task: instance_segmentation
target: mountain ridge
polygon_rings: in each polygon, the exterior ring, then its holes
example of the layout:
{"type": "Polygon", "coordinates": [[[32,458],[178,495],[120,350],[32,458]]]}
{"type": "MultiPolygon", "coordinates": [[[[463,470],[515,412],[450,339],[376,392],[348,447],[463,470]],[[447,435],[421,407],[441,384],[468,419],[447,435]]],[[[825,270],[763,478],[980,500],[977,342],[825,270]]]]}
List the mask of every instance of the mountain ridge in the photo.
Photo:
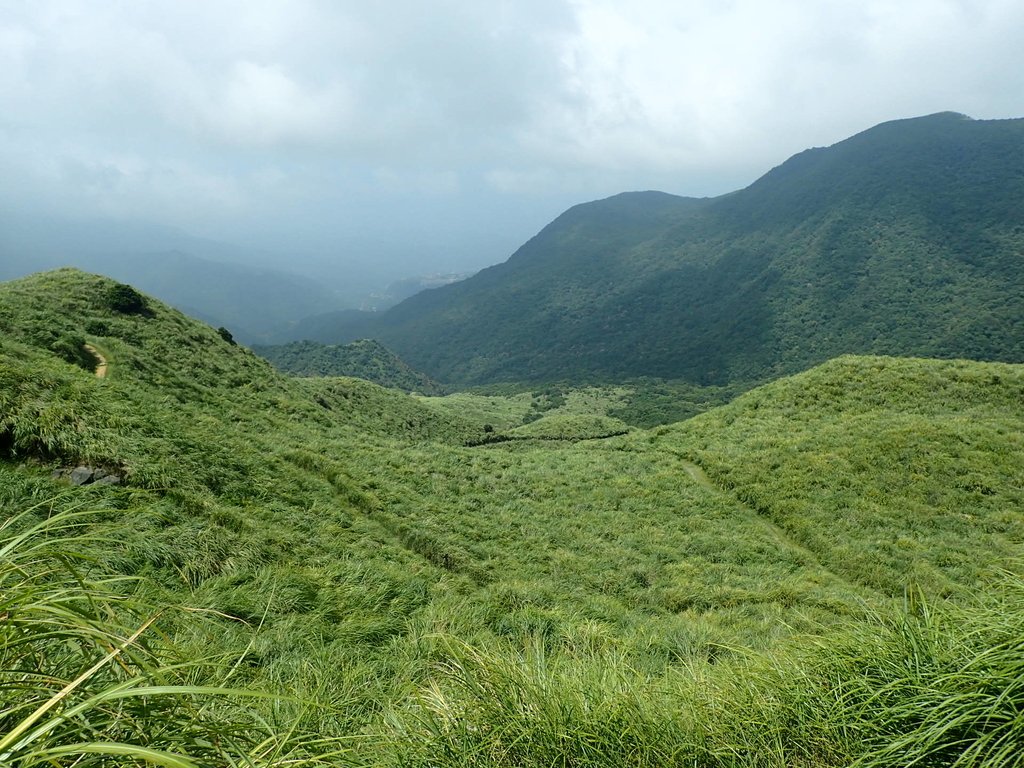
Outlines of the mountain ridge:
{"type": "Polygon", "coordinates": [[[370,340],[358,340],[345,345],[324,345],[313,342],[293,342],[281,345],[254,346],[253,351],[273,364],[278,370],[292,375],[306,377],[324,377],[341,376],[361,378],[385,387],[427,395],[443,395],[443,389],[434,381],[412,369],[393,353],[378,342],[370,340]]]}
{"type": "Polygon", "coordinates": [[[1024,120],[978,121],[951,112],[884,123],[826,148],[806,150],[771,170],[745,189],[716,198],[682,198],[660,193],[629,193],[575,206],[554,220],[504,262],[459,283],[418,294],[384,313],[360,317],[354,324],[306,321],[296,327],[316,340],[338,344],[354,335],[375,337],[417,369],[448,385],[463,386],[509,381],[612,380],[641,375],[682,379],[700,384],[764,381],[844,353],[963,357],[1012,361],[1024,359],[1024,285],[1020,267],[1024,236],[1024,120]]]}

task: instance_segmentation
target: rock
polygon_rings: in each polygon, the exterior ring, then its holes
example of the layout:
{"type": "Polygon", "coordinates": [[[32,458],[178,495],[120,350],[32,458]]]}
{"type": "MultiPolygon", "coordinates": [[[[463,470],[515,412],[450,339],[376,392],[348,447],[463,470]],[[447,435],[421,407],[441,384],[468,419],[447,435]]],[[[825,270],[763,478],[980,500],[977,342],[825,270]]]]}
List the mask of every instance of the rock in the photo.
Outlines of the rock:
{"type": "Polygon", "coordinates": [[[55,481],[62,481],[67,482],[74,486],[83,486],[91,484],[108,485],[121,485],[124,480],[122,475],[110,471],[101,467],[93,467],[82,465],[73,468],[62,468],[55,470],[51,473],[51,479],[55,481]]]}
{"type": "Polygon", "coordinates": [[[96,471],[92,468],[84,466],[80,466],[72,470],[69,476],[70,483],[74,486],[80,486],[85,485],[93,481],[96,471]]]}

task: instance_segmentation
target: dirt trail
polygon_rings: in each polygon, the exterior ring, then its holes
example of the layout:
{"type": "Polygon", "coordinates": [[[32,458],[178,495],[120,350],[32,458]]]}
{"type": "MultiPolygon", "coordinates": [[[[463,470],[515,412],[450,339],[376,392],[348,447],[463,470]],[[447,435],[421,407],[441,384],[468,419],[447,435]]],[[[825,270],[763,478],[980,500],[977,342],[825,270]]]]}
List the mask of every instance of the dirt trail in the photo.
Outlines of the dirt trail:
{"type": "Polygon", "coordinates": [[[718,490],[703,470],[697,464],[681,459],[679,461],[686,472],[696,484],[707,489],[718,490]]]}
{"type": "Polygon", "coordinates": [[[97,359],[97,364],[95,370],[95,374],[97,378],[106,378],[108,367],[107,359],[91,344],[85,344],[84,348],[97,359]]]}

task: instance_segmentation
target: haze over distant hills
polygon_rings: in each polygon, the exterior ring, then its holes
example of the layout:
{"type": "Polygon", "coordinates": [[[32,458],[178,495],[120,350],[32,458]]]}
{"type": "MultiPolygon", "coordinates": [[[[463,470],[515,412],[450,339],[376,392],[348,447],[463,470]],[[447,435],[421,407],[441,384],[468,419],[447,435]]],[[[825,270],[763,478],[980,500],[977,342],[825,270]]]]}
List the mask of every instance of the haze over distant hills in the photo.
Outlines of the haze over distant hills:
{"type": "Polygon", "coordinates": [[[384,313],[312,318],[296,326],[292,337],[339,343],[366,336],[380,340],[416,368],[449,385],[465,385],[514,380],[599,380],[644,375],[711,383],[763,380],[847,353],[899,354],[1015,361],[1024,354],[1024,120],[978,121],[951,112],[885,123],[832,146],[799,153],[742,191],[710,199],[688,199],[655,192],[629,193],[572,208],[547,226],[506,261],[465,281],[420,293],[384,313]]]}
{"type": "Polygon", "coordinates": [[[215,326],[227,326],[239,340],[251,344],[315,311],[331,311],[345,304],[346,298],[335,289],[309,277],[265,266],[277,257],[221,242],[195,237],[171,228],[135,222],[77,221],[55,218],[0,215],[0,281],[68,265],[128,282],[215,326]]]}
{"type": "Polygon", "coordinates": [[[226,326],[243,343],[261,343],[286,338],[295,322],[309,315],[359,307],[383,310],[427,287],[436,287],[468,276],[472,272],[417,275],[415,264],[367,264],[358,258],[361,251],[350,252],[351,244],[338,243],[334,259],[325,257],[320,264],[307,256],[277,253],[201,237],[174,228],[133,220],[72,218],[0,211],[0,281],[68,266],[125,281],[214,326],[226,326]]]}

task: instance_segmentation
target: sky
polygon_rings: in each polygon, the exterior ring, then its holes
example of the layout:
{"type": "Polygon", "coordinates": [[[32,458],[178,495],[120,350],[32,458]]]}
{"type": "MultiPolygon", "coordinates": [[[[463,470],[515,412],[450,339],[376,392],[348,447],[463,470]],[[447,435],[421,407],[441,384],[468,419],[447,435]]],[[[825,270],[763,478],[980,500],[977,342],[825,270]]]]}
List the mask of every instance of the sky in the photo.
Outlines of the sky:
{"type": "Polygon", "coordinates": [[[1015,0],[335,0],[0,0],[0,213],[149,223],[233,243],[296,271],[375,269],[382,277],[471,270],[502,261],[550,220],[573,204],[629,190],[654,189],[702,198],[741,188],[803,148],[828,145],[883,121],[949,110],[984,119],[1024,116],[1024,3],[1015,0]]]}

